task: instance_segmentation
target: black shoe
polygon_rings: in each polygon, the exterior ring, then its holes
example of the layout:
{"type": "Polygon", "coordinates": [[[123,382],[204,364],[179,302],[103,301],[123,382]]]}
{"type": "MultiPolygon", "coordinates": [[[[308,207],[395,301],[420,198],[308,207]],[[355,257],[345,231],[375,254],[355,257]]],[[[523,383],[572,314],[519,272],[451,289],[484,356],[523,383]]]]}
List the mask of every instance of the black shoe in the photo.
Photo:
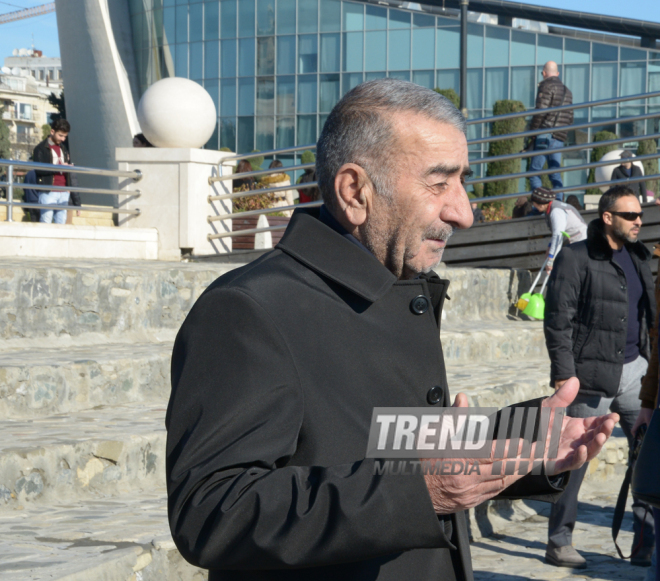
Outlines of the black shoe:
{"type": "Polygon", "coordinates": [[[631,564],[635,566],[644,567],[650,567],[652,563],[651,564],[651,559],[653,554],[654,546],[643,546],[638,550],[636,554],[631,557],[631,564]]]}
{"type": "Polygon", "coordinates": [[[546,550],[545,559],[546,563],[559,567],[577,568],[582,569],[587,567],[587,562],[578,552],[573,546],[569,545],[558,547],[548,545],[546,550]]]}

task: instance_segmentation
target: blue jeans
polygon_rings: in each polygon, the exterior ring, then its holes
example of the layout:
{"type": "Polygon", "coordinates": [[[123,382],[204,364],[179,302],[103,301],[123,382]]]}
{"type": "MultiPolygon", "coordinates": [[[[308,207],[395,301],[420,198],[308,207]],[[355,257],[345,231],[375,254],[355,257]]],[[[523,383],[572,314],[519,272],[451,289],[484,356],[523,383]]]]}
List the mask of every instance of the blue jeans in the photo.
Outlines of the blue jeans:
{"type": "MultiPolygon", "coordinates": [[[[547,160],[549,170],[550,169],[561,167],[561,152],[547,154],[541,154],[531,158],[530,171],[541,171],[547,160]]],[[[563,184],[560,172],[549,173],[549,178],[552,183],[553,189],[562,188],[563,184]]],[[[530,179],[530,185],[532,190],[542,186],[542,181],[540,176],[532,176],[530,179]]],[[[564,142],[551,138],[549,142],[549,149],[554,149],[564,147],[564,142]]],[[[545,150],[537,150],[541,152],[545,150]]]]}
{"type": "MultiPolygon", "coordinates": [[[[39,194],[39,204],[48,205],[68,205],[70,193],[68,192],[52,191],[39,194]]],[[[40,222],[46,223],[66,224],[67,210],[47,210],[41,209],[40,222]]]]}

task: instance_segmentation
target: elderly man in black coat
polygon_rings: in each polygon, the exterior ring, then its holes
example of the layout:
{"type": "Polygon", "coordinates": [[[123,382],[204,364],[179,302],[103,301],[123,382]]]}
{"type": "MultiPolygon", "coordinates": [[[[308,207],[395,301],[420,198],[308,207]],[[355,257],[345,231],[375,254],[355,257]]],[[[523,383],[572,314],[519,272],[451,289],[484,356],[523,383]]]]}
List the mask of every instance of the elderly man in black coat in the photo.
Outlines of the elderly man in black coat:
{"type": "MultiPolygon", "coordinates": [[[[284,238],[272,252],[217,279],[196,303],[177,336],[172,359],[172,393],[167,415],[167,468],[170,525],[176,545],[187,560],[210,571],[209,580],[469,580],[473,578],[464,510],[496,496],[555,499],[565,484],[563,471],[577,468],[597,453],[613,429],[616,414],[588,420],[565,419],[556,464],[547,474],[496,476],[490,458],[482,459],[480,474],[448,476],[418,473],[402,476],[376,470],[378,460],[366,456],[373,407],[451,406],[439,336],[441,312],[449,282],[432,273],[454,228],[468,228],[473,220],[463,183],[469,169],[464,119],[448,100],[432,91],[391,78],[357,86],[338,103],[327,120],[317,146],[317,171],[324,207],[295,211],[284,238]]],[[[578,386],[574,379],[540,405],[563,407],[572,401],[578,386]]],[[[454,405],[467,406],[467,396],[459,394],[454,405]]]]}

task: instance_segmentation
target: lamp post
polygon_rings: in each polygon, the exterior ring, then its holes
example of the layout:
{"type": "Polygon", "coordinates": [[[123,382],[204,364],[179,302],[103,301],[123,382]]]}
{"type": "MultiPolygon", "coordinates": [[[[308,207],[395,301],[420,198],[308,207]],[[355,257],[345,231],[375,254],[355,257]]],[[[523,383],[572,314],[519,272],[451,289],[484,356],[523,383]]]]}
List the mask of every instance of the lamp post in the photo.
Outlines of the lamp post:
{"type": "Polygon", "coordinates": [[[467,45],[467,16],[469,0],[460,0],[461,17],[460,40],[460,88],[459,92],[460,100],[460,109],[465,118],[468,118],[467,103],[467,45]]]}

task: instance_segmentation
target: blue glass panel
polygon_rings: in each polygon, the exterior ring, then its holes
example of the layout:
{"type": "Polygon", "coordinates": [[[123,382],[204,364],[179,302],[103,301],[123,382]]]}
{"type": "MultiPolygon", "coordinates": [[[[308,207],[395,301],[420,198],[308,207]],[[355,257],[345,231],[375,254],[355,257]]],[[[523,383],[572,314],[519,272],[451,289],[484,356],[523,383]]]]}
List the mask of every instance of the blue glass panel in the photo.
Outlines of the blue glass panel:
{"type": "MultiPolygon", "coordinates": [[[[650,61],[648,67],[649,70],[648,75],[648,92],[656,92],[660,91],[660,61],[650,61]]],[[[656,105],[660,104],[660,97],[655,97],[648,100],[648,105],[656,105]]]]}
{"type": "Polygon", "coordinates": [[[240,37],[255,36],[255,7],[254,0],[240,0],[238,7],[238,36],[240,37]]]}
{"type": "Polygon", "coordinates": [[[189,38],[190,42],[203,40],[204,16],[203,12],[204,4],[191,4],[189,11],[189,38]]]}
{"type": "Polygon", "coordinates": [[[410,81],[410,71],[391,71],[387,74],[389,78],[393,78],[405,81],[410,81]]]}
{"type": "Polygon", "coordinates": [[[236,49],[236,45],[237,41],[232,39],[233,40],[221,40],[221,77],[236,77],[236,62],[237,58],[236,49]]]}
{"type": "Polygon", "coordinates": [[[181,77],[188,77],[188,44],[176,44],[175,60],[175,72],[176,76],[181,77]]]}
{"type": "Polygon", "coordinates": [[[366,30],[383,30],[387,28],[387,10],[386,8],[370,5],[366,5],[366,30]]]}
{"type": "Polygon", "coordinates": [[[270,35],[274,34],[275,26],[275,0],[257,0],[257,35],[270,35]]]}
{"type": "Polygon", "coordinates": [[[204,13],[204,36],[205,40],[215,40],[219,38],[219,3],[215,2],[205,4],[204,13]]]}
{"type": "Polygon", "coordinates": [[[320,4],[320,29],[324,32],[332,32],[341,30],[341,3],[337,0],[323,0],[320,4]]]}
{"type": "Polygon", "coordinates": [[[273,36],[269,37],[257,38],[257,75],[273,75],[275,66],[275,53],[274,48],[275,40],[273,36]]]}
{"type": "Polygon", "coordinates": [[[149,48],[148,35],[148,31],[146,26],[144,13],[137,13],[131,18],[132,24],[133,40],[135,51],[149,48]]]}
{"type": "Polygon", "coordinates": [[[385,78],[387,77],[387,73],[384,71],[379,71],[377,72],[369,72],[365,73],[365,82],[378,79],[385,78]]]}
{"type": "Polygon", "coordinates": [[[434,68],[435,52],[435,31],[430,27],[425,29],[413,29],[413,36],[412,69],[427,69],[434,68]]]}
{"type": "Polygon", "coordinates": [[[356,86],[363,82],[362,73],[346,73],[342,75],[342,96],[356,86]]]}
{"type": "Polygon", "coordinates": [[[485,52],[486,58],[485,67],[494,67],[509,66],[509,29],[497,27],[486,26],[486,39],[485,52]]]}
{"type": "Polygon", "coordinates": [[[590,42],[567,38],[563,41],[565,42],[564,51],[564,64],[577,64],[588,63],[590,60],[590,42]]]}
{"type": "Polygon", "coordinates": [[[316,129],[317,119],[316,115],[299,115],[297,119],[297,144],[308,144],[316,142],[317,138],[317,127],[316,129]]]}
{"type": "Polygon", "coordinates": [[[558,37],[541,34],[538,35],[537,60],[537,65],[543,65],[549,61],[553,61],[561,65],[563,61],[562,47],[563,43],[562,37],[558,37]]]}
{"type": "Polygon", "coordinates": [[[302,75],[298,77],[298,96],[297,105],[298,113],[317,113],[317,75],[302,75]]]}
{"type": "Polygon", "coordinates": [[[188,6],[180,6],[176,8],[176,43],[183,43],[188,41],[188,6]]]}
{"type": "Polygon", "coordinates": [[[295,117],[278,117],[276,123],[276,143],[275,148],[280,149],[295,146],[295,117]]]}
{"type": "MultiPolygon", "coordinates": [[[[564,67],[564,80],[566,84],[570,89],[573,95],[573,103],[581,103],[589,101],[589,64],[582,65],[568,65],[564,67]]],[[[588,115],[588,109],[578,109],[574,111],[575,118],[581,114],[588,115]]]]}
{"type": "Polygon", "coordinates": [[[228,115],[232,117],[236,115],[236,80],[233,79],[220,80],[220,115],[224,117],[228,115]]]}
{"type": "Polygon", "coordinates": [[[334,106],[339,101],[340,95],[340,81],[339,74],[331,74],[325,75],[321,74],[319,80],[319,89],[320,93],[319,98],[319,112],[330,112],[334,106]]]}
{"type": "Polygon", "coordinates": [[[617,63],[609,64],[594,64],[592,67],[592,100],[600,100],[615,97],[617,94],[617,63]]]}
{"type": "Polygon", "coordinates": [[[255,95],[255,82],[254,78],[240,78],[238,82],[238,115],[254,115],[255,95]]]}
{"type": "Polygon", "coordinates": [[[439,27],[450,26],[457,26],[459,25],[458,18],[452,18],[454,19],[439,17],[437,19],[437,26],[439,27]]]}
{"type": "Polygon", "coordinates": [[[298,0],[298,33],[308,33],[317,32],[318,28],[318,0],[298,0]]]}
{"type": "Polygon", "coordinates": [[[298,39],[298,73],[313,73],[317,72],[318,62],[318,35],[299,35],[298,39]]]}
{"type": "Polygon", "coordinates": [[[388,58],[388,70],[397,70],[410,69],[410,30],[389,30],[388,58]]]}
{"type": "Polygon", "coordinates": [[[343,30],[348,31],[361,31],[364,27],[364,5],[348,2],[343,2],[343,30]]]}
{"type": "Polygon", "coordinates": [[[365,71],[379,71],[387,69],[387,31],[382,31],[370,31],[365,33],[365,43],[368,48],[365,54],[365,71]]]}
{"type": "MultiPolygon", "coordinates": [[[[634,95],[646,92],[646,63],[636,62],[620,63],[620,82],[619,95],[622,96],[634,95]]],[[[639,101],[630,101],[624,105],[628,107],[638,105],[643,105],[645,101],[641,100],[639,101]]]]}
{"type": "Polygon", "coordinates": [[[392,29],[406,28],[410,27],[411,21],[411,13],[393,9],[389,9],[389,28],[392,29]]]}
{"type": "Polygon", "coordinates": [[[163,12],[163,19],[164,33],[163,44],[174,44],[176,36],[176,17],[174,8],[166,8],[163,12]]]}
{"type": "Polygon", "coordinates": [[[340,71],[340,33],[329,33],[320,35],[321,48],[320,53],[320,72],[336,72],[340,71]]]}
{"type": "Polygon", "coordinates": [[[483,66],[483,55],[484,43],[483,38],[484,26],[468,23],[468,48],[467,67],[479,67],[483,66]]]}
{"type": "Polygon", "coordinates": [[[274,77],[258,77],[256,86],[257,92],[256,111],[256,115],[274,115],[275,109],[275,92],[274,77]]]}
{"type": "Polygon", "coordinates": [[[267,151],[274,148],[274,118],[271,116],[267,117],[256,117],[256,143],[255,148],[260,151],[267,151]]]}
{"type": "Polygon", "coordinates": [[[413,77],[412,81],[417,84],[425,87],[431,89],[435,88],[435,75],[434,71],[430,70],[431,71],[413,71],[413,77]]]}
{"type": "Polygon", "coordinates": [[[458,70],[442,70],[437,72],[437,80],[436,87],[443,89],[453,89],[458,95],[460,91],[460,79],[458,70]]]}
{"type": "Polygon", "coordinates": [[[204,77],[207,79],[217,79],[219,76],[219,40],[213,40],[205,43],[204,60],[204,77]]]}
{"type": "Polygon", "coordinates": [[[460,66],[460,32],[458,27],[453,27],[449,28],[438,28],[436,32],[436,68],[456,68],[460,66]]]}
{"type": "Polygon", "coordinates": [[[214,150],[218,150],[219,146],[219,127],[217,124],[211,137],[204,147],[204,149],[214,150]]]}
{"type": "Polygon", "coordinates": [[[277,34],[295,34],[296,30],[296,0],[277,0],[277,34]]]}
{"type": "Polygon", "coordinates": [[[277,77],[277,115],[291,115],[295,114],[295,76],[285,76],[283,77],[277,77]]]}
{"type": "Polygon", "coordinates": [[[536,65],[536,35],[532,33],[512,30],[511,37],[511,65],[536,65]]]}
{"type": "Polygon", "coordinates": [[[646,51],[639,50],[627,48],[625,47],[621,47],[620,52],[620,60],[624,61],[635,60],[646,60],[646,51]]]}
{"type": "Polygon", "coordinates": [[[213,79],[209,80],[204,80],[204,87],[212,98],[214,104],[216,109],[216,113],[220,112],[219,111],[219,83],[218,79],[213,79]]]}
{"type": "Polygon", "coordinates": [[[528,108],[533,108],[535,105],[536,90],[535,73],[535,67],[511,67],[511,99],[520,101],[528,108]]]}
{"type": "Polygon", "coordinates": [[[181,5],[188,4],[189,0],[176,0],[176,5],[181,5]]]}
{"type": "Polygon", "coordinates": [[[613,61],[618,61],[618,47],[616,46],[597,43],[592,43],[592,59],[594,62],[613,61]]]}
{"type": "Polygon", "coordinates": [[[343,70],[347,72],[353,72],[362,71],[363,67],[363,32],[349,32],[343,34],[343,70]]]}
{"type": "Polygon", "coordinates": [[[141,0],[130,0],[129,5],[129,10],[131,15],[133,15],[144,11],[144,7],[141,0]]]}
{"type": "Polygon", "coordinates": [[[283,36],[277,38],[277,74],[295,74],[296,52],[296,36],[283,36]]]}
{"type": "Polygon", "coordinates": [[[254,117],[238,117],[237,138],[237,152],[243,153],[247,153],[254,150],[254,117]]]}
{"type": "Polygon", "coordinates": [[[166,6],[174,6],[175,4],[175,0],[164,0],[163,5],[166,6]]]}
{"type": "Polygon", "coordinates": [[[482,69],[478,69],[476,70],[468,70],[467,79],[467,105],[468,109],[481,109],[483,100],[482,96],[483,94],[483,80],[482,69]]]}
{"type": "Polygon", "coordinates": [[[231,38],[236,37],[237,13],[236,0],[220,0],[220,12],[221,34],[221,38],[231,38]]]}
{"type": "Polygon", "coordinates": [[[225,147],[234,152],[236,151],[236,123],[234,118],[220,119],[220,147],[225,147]]]}
{"type": "Polygon", "coordinates": [[[488,68],[485,70],[486,74],[486,81],[485,86],[486,90],[485,101],[485,108],[492,109],[495,101],[508,99],[508,89],[509,85],[508,78],[508,68],[500,67],[502,68],[488,68]]]}
{"type": "Polygon", "coordinates": [[[239,57],[238,76],[253,76],[255,69],[255,41],[253,38],[239,39],[239,57]]]}
{"type": "Polygon", "coordinates": [[[424,27],[435,27],[435,17],[427,14],[413,14],[413,28],[424,27]]]}

